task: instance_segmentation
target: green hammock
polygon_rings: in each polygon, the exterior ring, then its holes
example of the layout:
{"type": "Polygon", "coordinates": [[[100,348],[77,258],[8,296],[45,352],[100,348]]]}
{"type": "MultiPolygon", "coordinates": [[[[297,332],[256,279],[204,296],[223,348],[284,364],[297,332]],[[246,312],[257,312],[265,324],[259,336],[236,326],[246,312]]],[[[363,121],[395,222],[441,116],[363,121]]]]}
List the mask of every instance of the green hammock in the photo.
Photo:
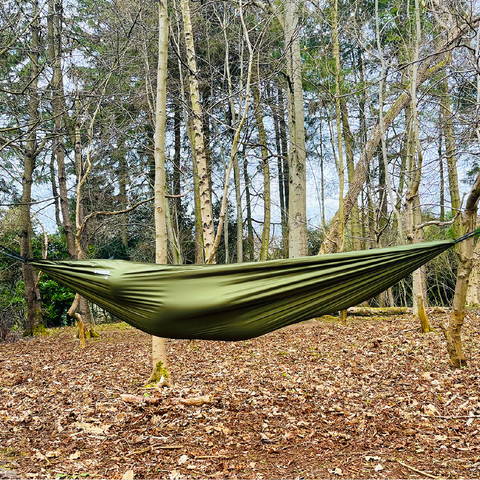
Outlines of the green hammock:
{"type": "Polygon", "coordinates": [[[171,338],[221,340],[235,341],[256,337],[288,325],[345,309],[380,294],[406,276],[456,243],[454,240],[448,240],[388,248],[264,262],[220,265],[182,266],[138,263],[118,260],[29,260],[31,264],[59,282],[69,287],[122,320],[152,335],[171,338]]]}

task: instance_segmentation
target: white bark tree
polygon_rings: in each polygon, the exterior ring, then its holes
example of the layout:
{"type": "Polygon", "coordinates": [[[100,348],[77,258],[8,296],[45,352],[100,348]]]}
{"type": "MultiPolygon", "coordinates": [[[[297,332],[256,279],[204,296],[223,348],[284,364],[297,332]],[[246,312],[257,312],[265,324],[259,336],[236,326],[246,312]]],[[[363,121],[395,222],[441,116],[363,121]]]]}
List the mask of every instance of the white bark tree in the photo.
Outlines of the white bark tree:
{"type": "MultiPolygon", "coordinates": [[[[166,91],[168,48],[168,19],[167,0],[158,0],[159,28],[159,46],[157,76],[157,88],[155,118],[155,145],[154,150],[155,166],[154,205],[156,259],[156,263],[167,264],[167,235],[166,212],[167,207],[166,200],[165,149],[166,105],[166,91]]],[[[171,378],[167,368],[166,339],[152,336],[152,372],[149,383],[156,383],[162,386],[172,386],[171,378]]]]}
{"type": "Polygon", "coordinates": [[[285,0],[285,20],[284,25],[286,58],[287,62],[289,127],[290,138],[289,163],[289,204],[288,208],[289,228],[289,257],[293,258],[307,255],[308,248],[306,204],[306,161],[305,128],[301,58],[300,51],[298,2],[294,0],[285,0]]]}

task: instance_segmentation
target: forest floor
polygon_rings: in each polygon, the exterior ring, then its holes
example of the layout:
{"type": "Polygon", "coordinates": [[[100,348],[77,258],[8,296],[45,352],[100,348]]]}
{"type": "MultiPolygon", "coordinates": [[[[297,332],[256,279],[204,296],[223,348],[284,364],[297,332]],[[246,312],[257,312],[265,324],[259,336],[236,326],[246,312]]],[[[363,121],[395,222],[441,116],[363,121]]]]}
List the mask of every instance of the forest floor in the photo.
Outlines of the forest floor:
{"type": "Polygon", "coordinates": [[[447,319],[445,314],[431,315],[433,334],[420,335],[417,322],[410,316],[375,318],[349,318],[346,327],[336,322],[311,322],[291,327],[252,340],[233,343],[198,341],[191,349],[187,341],[168,341],[171,373],[176,381],[174,389],[144,389],[144,384],[150,373],[150,340],[147,335],[124,324],[99,326],[100,338],[87,341],[87,347],[81,350],[73,328],[53,330],[47,336],[0,345],[0,478],[166,478],[266,479],[293,478],[480,478],[480,317],[470,311],[464,326],[464,344],[469,366],[460,370],[450,369],[438,321],[447,319]],[[124,402],[120,395],[131,394],[159,399],[158,404],[124,402]],[[209,395],[212,402],[199,405],[186,405],[180,400],[209,395]]]}

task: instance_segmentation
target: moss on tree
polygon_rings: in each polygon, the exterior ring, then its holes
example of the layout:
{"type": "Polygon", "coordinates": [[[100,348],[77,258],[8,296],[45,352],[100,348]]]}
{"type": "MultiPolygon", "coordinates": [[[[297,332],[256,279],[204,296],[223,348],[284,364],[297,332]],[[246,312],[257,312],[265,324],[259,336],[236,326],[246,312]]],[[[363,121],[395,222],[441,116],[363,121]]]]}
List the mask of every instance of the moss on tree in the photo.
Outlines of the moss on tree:
{"type": "Polygon", "coordinates": [[[171,387],[171,380],[170,375],[165,365],[162,361],[158,361],[153,368],[149,381],[148,385],[156,385],[161,383],[160,387],[161,386],[171,387]]]}
{"type": "Polygon", "coordinates": [[[45,335],[47,334],[47,330],[43,324],[39,324],[34,326],[33,329],[27,328],[23,333],[23,337],[28,337],[32,336],[45,335]]]}

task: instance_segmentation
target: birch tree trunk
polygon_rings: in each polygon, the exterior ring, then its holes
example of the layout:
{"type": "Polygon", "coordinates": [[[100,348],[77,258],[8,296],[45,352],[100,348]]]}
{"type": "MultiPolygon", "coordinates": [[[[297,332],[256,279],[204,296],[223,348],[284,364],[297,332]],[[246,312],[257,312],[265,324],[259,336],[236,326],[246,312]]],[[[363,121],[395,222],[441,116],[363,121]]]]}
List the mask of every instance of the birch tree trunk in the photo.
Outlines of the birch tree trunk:
{"type": "MultiPolygon", "coordinates": [[[[166,103],[166,91],[168,48],[168,19],[167,0],[158,0],[159,28],[159,43],[155,121],[155,144],[154,148],[155,168],[154,201],[156,263],[167,264],[167,250],[166,199],[165,151],[166,103]]],[[[162,386],[171,386],[172,384],[167,365],[166,342],[164,338],[152,336],[152,371],[149,382],[158,384],[162,386]]]]}
{"type": "MultiPolygon", "coordinates": [[[[423,162],[423,154],[420,142],[419,133],[419,124],[417,106],[417,87],[418,65],[419,54],[421,39],[421,31],[419,1],[415,0],[415,42],[412,66],[411,67],[411,112],[410,127],[407,132],[408,152],[408,174],[409,178],[406,196],[406,210],[405,214],[408,227],[407,239],[412,243],[419,243],[423,241],[423,229],[415,226],[422,223],[419,187],[421,179],[423,162]]],[[[426,292],[426,281],[424,269],[420,268],[413,272],[413,307],[414,315],[419,317],[422,333],[429,333],[431,330],[425,310],[427,305],[426,292]]]]}
{"type": "Polygon", "coordinates": [[[293,258],[307,255],[307,228],[306,205],[306,156],[302,74],[298,22],[298,3],[294,0],[285,0],[285,46],[287,63],[288,89],[288,103],[290,139],[289,164],[289,257],[293,258]]]}
{"type": "Polygon", "coordinates": [[[194,154],[199,179],[200,203],[204,249],[204,259],[212,259],[210,263],[214,263],[215,252],[214,251],[214,229],[212,211],[210,185],[210,180],[207,167],[207,159],[202,121],[202,112],[197,74],[197,67],[195,55],[189,0],[181,0],[181,5],[184,27],[184,35],[186,47],[187,62],[189,69],[189,86],[191,106],[191,118],[194,137],[194,154]]]}
{"type": "MultiPolygon", "coordinates": [[[[229,40],[227,34],[227,9],[224,9],[223,16],[221,21],[224,38],[225,48],[225,73],[227,81],[229,98],[229,104],[227,112],[227,119],[226,123],[230,130],[233,144],[235,140],[236,111],[231,72],[230,71],[230,61],[229,40]]],[[[236,228],[236,241],[237,263],[243,263],[244,258],[243,235],[243,217],[242,204],[241,181],[241,175],[238,154],[233,157],[234,182],[235,186],[236,210],[237,223],[236,228]]]]}

